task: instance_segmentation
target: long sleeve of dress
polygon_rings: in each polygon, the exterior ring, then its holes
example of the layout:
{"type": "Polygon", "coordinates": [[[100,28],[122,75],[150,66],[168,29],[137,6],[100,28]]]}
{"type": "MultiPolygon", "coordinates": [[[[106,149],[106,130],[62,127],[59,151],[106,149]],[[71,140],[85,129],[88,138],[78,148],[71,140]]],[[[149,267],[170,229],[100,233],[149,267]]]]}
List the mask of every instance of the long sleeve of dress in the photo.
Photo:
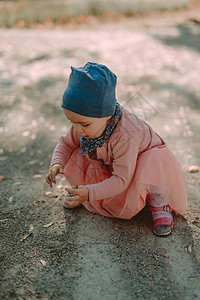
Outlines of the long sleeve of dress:
{"type": "Polygon", "coordinates": [[[51,166],[57,163],[63,165],[63,168],[68,161],[73,151],[80,146],[80,139],[73,126],[71,126],[66,136],[63,136],[59,139],[58,144],[57,144],[53,153],[51,162],[50,166],[51,166]]]}
{"type": "Polygon", "coordinates": [[[133,176],[135,170],[139,149],[138,142],[133,132],[127,132],[117,138],[117,140],[113,141],[112,145],[113,151],[113,166],[112,164],[113,169],[111,177],[99,183],[87,185],[89,192],[89,201],[101,200],[107,198],[112,197],[124,191],[128,186],[133,176]]]}

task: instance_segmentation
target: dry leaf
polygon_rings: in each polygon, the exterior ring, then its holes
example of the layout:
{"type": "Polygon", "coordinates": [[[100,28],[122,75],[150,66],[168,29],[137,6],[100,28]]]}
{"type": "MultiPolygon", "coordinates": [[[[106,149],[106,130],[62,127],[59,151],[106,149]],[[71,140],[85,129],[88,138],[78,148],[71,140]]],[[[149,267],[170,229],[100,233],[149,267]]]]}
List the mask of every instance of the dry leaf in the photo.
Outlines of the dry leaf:
{"type": "Polygon", "coordinates": [[[192,245],[189,245],[187,248],[188,252],[192,252],[192,245]]]}
{"type": "Polygon", "coordinates": [[[159,255],[163,256],[169,259],[171,257],[167,255],[162,253],[159,253],[159,255]]]}
{"type": "Polygon", "coordinates": [[[8,220],[10,219],[4,219],[0,220],[0,222],[3,222],[8,220]]]}
{"type": "Polygon", "coordinates": [[[192,165],[188,167],[187,171],[191,173],[193,173],[198,172],[200,168],[198,166],[192,165]]]}
{"type": "Polygon", "coordinates": [[[1,182],[7,178],[3,176],[0,176],[0,182],[1,182]]]}
{"type": "Polygon", "coordinates": [[[45,200],[36,200],[39,202],[48,202],[45,200]]]}
{"type": "Polygon", "coordinates": [[[27,234],[21,239],[19,240],[22,242],[29,237],[29,234],[27,234]]]}
{"type": "Polygon", "coordinates": [[[45,195],[50,195],[52,193],[50,192],[45,192],[45,195]]]}
{"type": "Polygon", "coordinates": [[[33,175],[33,178],[41,178],[42,176],[42,174],[37,174],[33,175]]]}
{"type": "Polygon", "coordinates": [[[14,198],[12,195],[10,198],[9,196],[8,202],[13,202],[13,198],[14,198]]]}
{"type": "Polygon", "coordinates": [[[22,136],[24,136],[25,137],[30,135],[30,131],[26,130],[28,131],[24,131],[22,134],[22,136]]]}
{"type": "Polygon", "coordinates": [[[158,257],[154,254],[153,253],[153,257],[158,261],[158,257]]]}
{"type": "Polygon", "coordinates": [[[41,263],[44,268],[46,268],[47,264],[46,266],[46,261],[42,260],[40,260],[41,263]]]}
{"type": "Polygon", "coordinates": [[[116,228],[119,228],[119,223],[118,225],[115,221],[113,224],[116,228]]]}
{"type": "Polygon", "coordinates": [[[52,226],[54,223],[55,222],[50,222],[50,223],[42,226],[45,228],[52,226]]]}
{"type": "Polygon", "coordinates": [[[23,182],[17,182],[13,184],[13,186],[17,186],[22,185],[25,183],[23,182]]]}
{"type": "Polygon", "coordinates": [[[37,160],[33,160],[28,162],[30,163],[28,164],[33,165],[38,163],[38,161],[37,160]]]}
{"type": "Polygon", "coordinates": [[[32,223],[30,226],[29,233],[33,231],[34,229],[34,227],[32,223]]]}
{"type": "Polygon", "coordinates": [[[37,201],[34,201],[34,206],[37,207],[38,207],[37,201]]]}
{"type": "Polygon", "coordinates": [[[63,186],[61,184],[57,186],[57,189],[62,189],[63,186]]]}

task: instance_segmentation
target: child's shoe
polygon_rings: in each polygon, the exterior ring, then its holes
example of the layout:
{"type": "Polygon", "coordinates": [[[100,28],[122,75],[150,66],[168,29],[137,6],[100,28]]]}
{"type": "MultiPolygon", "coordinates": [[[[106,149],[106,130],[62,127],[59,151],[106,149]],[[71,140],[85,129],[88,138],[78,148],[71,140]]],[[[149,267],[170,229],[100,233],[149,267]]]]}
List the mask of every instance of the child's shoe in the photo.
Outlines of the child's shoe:
{"type": "Polygon", "coordinates": [[[158,236],[162,236],[165,237],[172,233],[173,227],[173,218],[171,212],[170,214],[170,209],[169,205],[165,205],[167,206],[159,207],[154,207],[150,206],[150,210],[152,211],[153,223],[154,221],[153,228],[153,233],[158,236]],[[160,214],[162,214],[162,212],[165,212],[165,216],[163,217],[161,216],[160,218],[160,214]]]}

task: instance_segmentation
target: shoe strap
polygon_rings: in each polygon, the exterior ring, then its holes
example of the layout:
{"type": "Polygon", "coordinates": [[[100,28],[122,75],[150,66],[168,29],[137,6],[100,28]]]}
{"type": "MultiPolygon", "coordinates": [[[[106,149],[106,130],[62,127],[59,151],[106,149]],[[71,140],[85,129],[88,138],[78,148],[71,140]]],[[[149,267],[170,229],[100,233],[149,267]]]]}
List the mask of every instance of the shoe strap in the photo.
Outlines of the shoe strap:
{"type": "Polygon", "coordinates": [[[166,217],[164,218],[159,218],[154,221],[153,228],[154,228],[160,225],[167,225],[171,227],[172,230],[173,228],[173,219],[171,219],[166,217]]]}
{"type": "Polygon", "coordinates": [[[170,212],[170,206],[168,205],[161,207],[156,207],[150,206],[150,211],[161,211],[170,212]]]}

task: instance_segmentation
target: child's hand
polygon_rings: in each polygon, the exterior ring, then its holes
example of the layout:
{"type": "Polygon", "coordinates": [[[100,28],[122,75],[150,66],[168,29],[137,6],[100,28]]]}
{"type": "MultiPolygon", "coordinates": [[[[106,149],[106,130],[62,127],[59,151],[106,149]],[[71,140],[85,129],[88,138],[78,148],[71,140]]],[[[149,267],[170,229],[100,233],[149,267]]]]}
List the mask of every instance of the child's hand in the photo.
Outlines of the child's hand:
{"type": "Polygon", "coordinates": [[[55,178],[58,173],[63,174],[64,174],[63,167],[62,165],[58,164],[54,164],[49,170],[48,174],[47,174],[46,179],[47,183],[51,186],[49,187],[52,187],[54,182],[54,184],[56,183],[56,179],[55,178]]]}
{"type": "Polygon", "coordinates": [[[69,207],[74,207],[79,205],[83,203],[84,202],[88,201],[89,196],[89,192],[87,186],[86,186],[81,185],[77,187],[79,188],[66,188],[66,192],[67,190],[70,194],[74,194],[74,196],[66,197],[67,202],[64,203],[69,207]]]}

